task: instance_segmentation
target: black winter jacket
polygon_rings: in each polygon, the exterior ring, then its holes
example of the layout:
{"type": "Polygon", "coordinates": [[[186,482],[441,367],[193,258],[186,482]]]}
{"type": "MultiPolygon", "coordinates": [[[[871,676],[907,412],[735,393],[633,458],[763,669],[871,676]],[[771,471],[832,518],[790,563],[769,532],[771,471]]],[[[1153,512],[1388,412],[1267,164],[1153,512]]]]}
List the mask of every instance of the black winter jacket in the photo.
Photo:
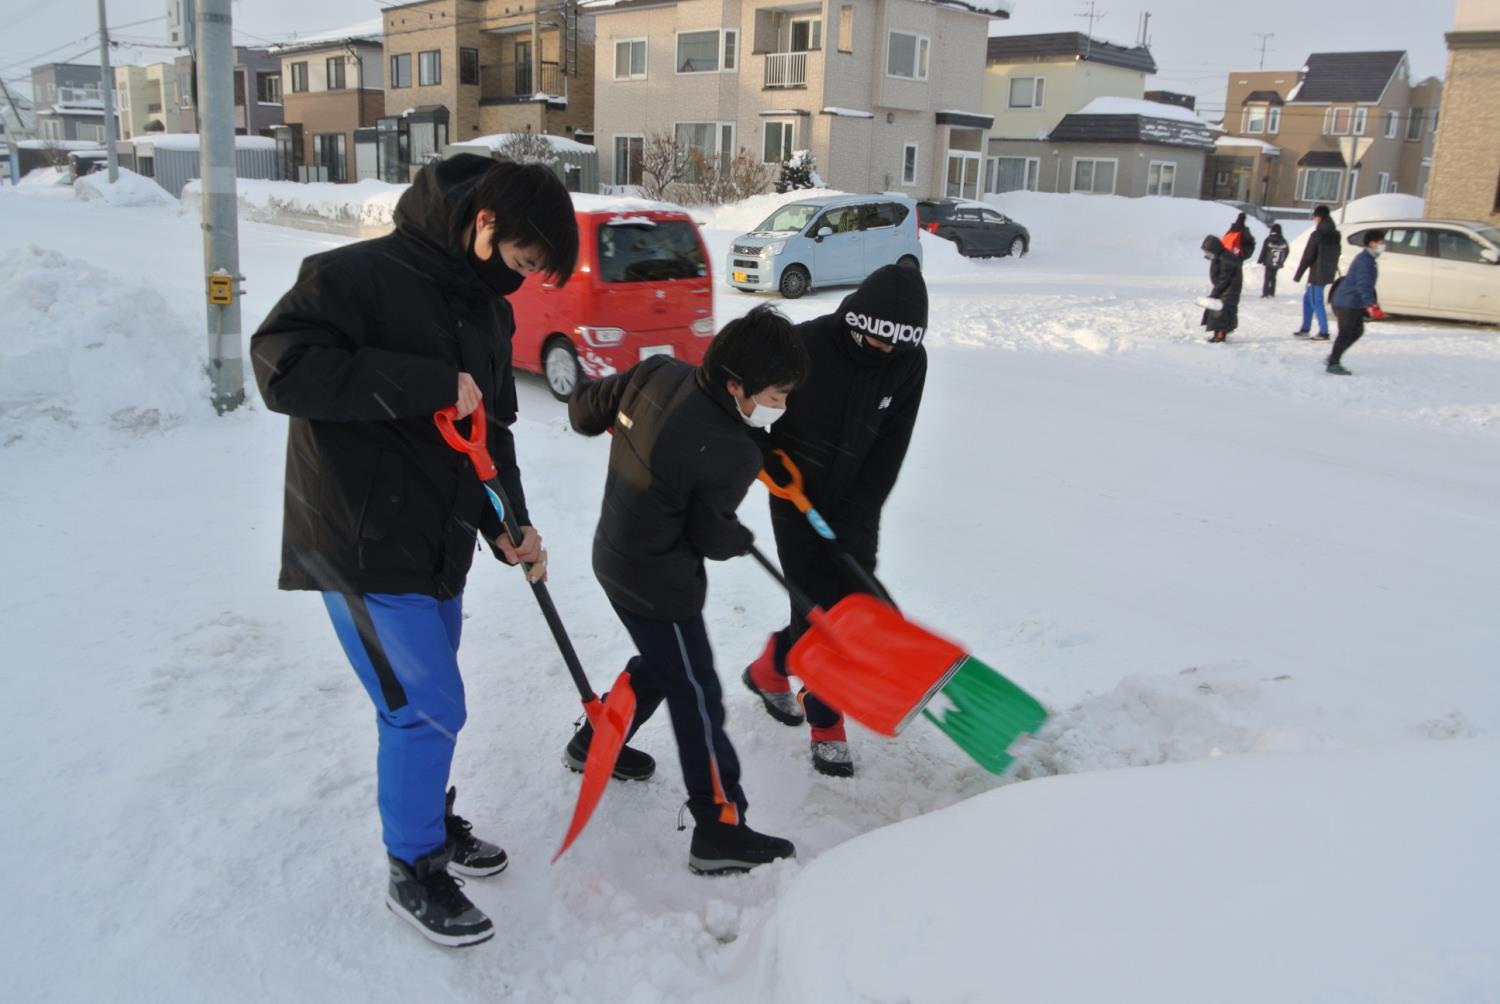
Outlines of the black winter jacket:
{"type": "Polygon", "coordinates": [[[1284,266],[1288,255],[1289,245],[1283,236],[1272,234],[1266,239],[1257,262],[1270,270],[1278,270],[1284,266]]]}
{"type": "MultiPolygon", "coordinates": [[[[844,320],[844,306],[835,313],[796,325],[810,360],[809,379],[789,396],[786,414],[771,428],[770,445],[787,451],[804,475],[806,494],[831,525],[843,545],[868,567],[875,566],[882,509],[896,481],[909,445],[924,390],[927,362],[925,346],[901,347],[887,354],[857,344],[844,320]]],[[[772,498],[773,515],[783,508],[783,518],[794,512],[790,504],[772,498]]]]}
{"type": "Polygon", "coordinates": [[[1213,285],[1209,297],[1222,301],[1223,307],[1220,311],[1205,310],[1201,322],[1202,326],[1211,331],[1228,333],[1237,329],[1237,313],[1243,285],[1243,262],[1236,253],[1224,248],[1218,241],[1211,239],[1205,243],[1205,251],[1217,246],[1210,264],[1210,278],[1213,285]]]}
{"type": "Polygon", "coordinates": [[[761,468],[762,454],[726,388],[710,386],[702,370],[678,360],[657,355],[622,373],[584,386],[569,402],[569,418],[575,430],[590,436],[613,430],[602,510],[593,545],[593,568],[611,602],[639,616],[661,621],[687,621],[701,614],[708,591],[704,559],[725,560],[748,552],[754,536],[734,515],[761,468]]]}
{"type": "Polygon", "coordinates": [[[460,239],[475,183],[491,161],[463,155],[422,170],[397,205],[395,233],[306,258],[295,286],[275,305],[251,341],[252,364],[266,406],[292,417],[289,425],[280,588],[361,593],[418,593],[449,599],[462,591],[476,548],[477,528],[491,541],[503,531],[467,458],[445,445],[434,424],[433,413],[456,402],[459,372],[469,372],[484,395],[490,449],[519,520],[529,522],[510,429],[517,407],[511,360],[513,314],[503,297],[520,279],[496,258],[486,264],[470,258],[460,239]]]}
{"type": "Polygon", "coordinates": [[[1320,220],[1308,239],[1298,267],[1294,275],[1294,282],[1301,282],[1304,273],[1308,273],[1310,285],[1326,286],[1333,282],[1339,270],[1340,246],[1340,235],[1329,217],[1320,220]]]}

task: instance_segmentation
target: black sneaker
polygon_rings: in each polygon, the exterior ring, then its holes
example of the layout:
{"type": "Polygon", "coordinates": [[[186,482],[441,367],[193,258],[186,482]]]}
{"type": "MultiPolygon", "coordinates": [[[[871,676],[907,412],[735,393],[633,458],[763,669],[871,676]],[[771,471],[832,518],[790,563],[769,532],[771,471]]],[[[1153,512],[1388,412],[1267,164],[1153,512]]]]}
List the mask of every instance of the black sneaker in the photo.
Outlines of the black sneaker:
{"type": "Polygon", "coordinates": [[[1329,341],[1331,336],[1327,333],[1319,333],[1311,336],[1310,340],[1315,341],[1329,341]]]}
{"type": "Polygon", "coordinates": [[[1310,338],[1310,331],[1306,330],[1297,330],[1292,333],[1294,337],[1301,338],[1310,338]]]}
{"type": "Polygon", "coordinates": [[[699,823],[695,827],[690,848],[689,867],[695,873],[701,875],[719,875],[745,872],[754,867],[782,859],[795,857],[795,846],[788,840],[759,833],[742,824],[732,826],[716,822],[699,823]]]}
{"type": "Polygon", "coordinates": [[[456,788],[450,787],[447,793],[445,819],[447,838],[446,849],[450,855],[449,870],[460,875],[475,877],[486,877],[498,874],[506,869],[508,862],[506,852],[497,846],[472,835],[472,824],[452,812],[456,796],[456,788]]]}
{"type": "Polygon", "coordinates": [[[417,860],[411,865],[389,856],[390,882],[386,898],[387,907],[397,916],[411,924],[425,937],[438,944],[451,947],[462,947],[481,943],[494,937],[492,921],[460,891],[461,881],[448,873],[449,854],[445,848],[417,860]]]}
{"type": "MultiPolygon", "coordinates": [[[[643,781],[653,777],[655,769],[655,760],[649,754],[626,745],[622,747],[616,761],[612,774],[615,779],[643,781]]],[[[593,732],[591,724],[585,721],[565,748],[562,761],[569,769],[579,773],[583,772],[592,740],[593,732]]]]}
{"type": "Polygon", "coordinates": [[[1330,362],[1326,364],[1326,373],[1333,375],[1352,375],[1352,373],[1340,363],[1334,362],[1330,362]]]}

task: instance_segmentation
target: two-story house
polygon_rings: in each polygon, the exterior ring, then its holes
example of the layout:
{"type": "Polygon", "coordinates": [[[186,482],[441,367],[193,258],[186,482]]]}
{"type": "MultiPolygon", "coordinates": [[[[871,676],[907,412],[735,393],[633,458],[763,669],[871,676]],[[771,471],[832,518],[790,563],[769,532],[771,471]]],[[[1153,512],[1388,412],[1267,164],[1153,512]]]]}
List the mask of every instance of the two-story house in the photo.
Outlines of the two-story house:
{"type": "Polygon", "coordinates": [[[593,20],[580,10],[578,0],[421,0],[384,9],[387,120],[382,120],[382,176],[391,181],[385,150],[405,150],[405,174],[452,143],[461,143],[485,135],[531,131],[584,140],[592,138],[594,89],[593,20]]]}
{"type": "Polygon", "coordinates": [[[97,64],[52,63],[31,68],[31,77],[37,138],[44,141],[91,141],[103,145],[106,137],[101,67],[97,64]]]}
{"type": "Polygon", "coordinates": [[[1230,74],[1226,98],[1225,136],[1219,139],[1204,187],[1205,198],[1242,200],[1283,209],[1309,211],[1315,206],[1387,192],[1425,193],[1443,85],[1435,77],[1413,85],[1409,79],[1409,64],[1405,51],[1313,53],[1300,71],[1256,71],[1230,74]],[[1339,143],[1346,136],[1370,141],[1355,164],[1347,164],[1339,143]]]}
{"type": "Polygon", "coordinates": [[[665,136],[695,154],[692,165],[733,159],[742,148],[773,169],[799,150],[811,151],[819,175],[833,188],[855,192],[898,191],[916,197],[947,193],[975,198],[981,185],[982,159],[991,119],[979,110],[987,24],[992,18],[1008,16],[1009,4],[993,0],[603,0],[588,7],[597,19],[596,120],[603,180],[620,187],[642,183],[642,154],[650,136],[665,136]]]}
{"type": "Polygon", "coordinates": [[[1458,0],[1453,29],[1446,37],[1449,55],[1440,111],[1444,127],[1436,140],[1425,210],[1429,218],[1475,220],[1500,226],[1500,136],[1495,125],[1496,81],[1500,79],[1500,6],[1492,0],[1458,0]]]}
{"type": "Polygon", "coordinates": [[[165,107],[165,97],[169,81],[176,73],[174,64],[160,63],[143,66],[127,65],[114,67],[117,112],[120,129],[119,139],[128,139],[148,133],[168,131],[168,119],[165,107]]]}
{"type": "Polygon", "coordinates": [[[284,143],[282,173],[289,179],[347,182],[378,177],[374,154],[374,131],[385,110],[385,63],[381,38],[384,24],[378,19],[369,23],[305,39],[277,50],[281,63],[276,96],[284,108],[285,122],[277,141],[284,143]],[[356,145],[364,129],[371,142],[356,145]]]}
{"type": "MultiPolygon", "coordinates": [[[[233,74],[235,135],[270,136],[273,129],[283,123],[283,107],[280,99],[281,71],[279,58],[268,49],[235,46],[233,74]]],[[[196,98],[195,64],[192,56],[181,56],[174,61],[174,74],[163,74],[163,113],[168,132],[199,132],[196,98]]]]}

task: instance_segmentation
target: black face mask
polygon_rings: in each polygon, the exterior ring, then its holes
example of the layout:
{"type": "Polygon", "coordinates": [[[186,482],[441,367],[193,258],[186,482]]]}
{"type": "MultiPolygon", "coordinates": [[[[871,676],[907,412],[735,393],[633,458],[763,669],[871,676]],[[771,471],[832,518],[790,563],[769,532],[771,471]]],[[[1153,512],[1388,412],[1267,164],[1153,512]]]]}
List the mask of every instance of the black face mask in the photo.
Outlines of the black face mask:
{"type": "Polygon", "coordinates": [[[474,252],[471,245],[466,254],[471,268],[484,284],[500,296],[508,296],[518,290],[525,280],[525,276],[507,267],[497,246],[488,261],[481,260],[474,252]]]}

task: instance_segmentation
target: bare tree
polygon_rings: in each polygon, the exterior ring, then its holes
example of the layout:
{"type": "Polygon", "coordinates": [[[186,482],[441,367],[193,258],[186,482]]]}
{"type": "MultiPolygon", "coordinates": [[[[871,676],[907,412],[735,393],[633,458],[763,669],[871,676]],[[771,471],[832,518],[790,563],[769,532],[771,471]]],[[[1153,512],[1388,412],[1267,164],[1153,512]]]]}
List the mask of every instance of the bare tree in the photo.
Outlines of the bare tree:
{"type": "Polygon", "coordinates": [[[718,205],[738,201],[763,192],[770,180],[770,168],[760,162],[750,150],[741,147],[736,155],[727,161],[722,157],[705,157],[695,150],[691,155],[694,168],[692,180],[684,186],[686,200],[695,205],[718,205]]]}
{"type": "Polygon", "coordinates": [[[502,142],[497,151],[501,157],[519,164],[542,164],[550,167],[555,165],[559,159],[550,139],[547,135],[528,130],[510,134],[508,138],[502,142]]]}
{"type": "Polygon", "coordinates": [[[60,141],[50,140],[44,143],[41,154],[47,167],[65,167],[69,165],[70,160],[69,156],[70,152],[60,141]]]}
{"type": "Polygon", "coordinates": [[[689,177],[692,163],[689,150],[677,142],[673,135],[656,131],[645,138],[639,163],[642,190],[651,199],[664,200],[675,186],[689,177]]]}

